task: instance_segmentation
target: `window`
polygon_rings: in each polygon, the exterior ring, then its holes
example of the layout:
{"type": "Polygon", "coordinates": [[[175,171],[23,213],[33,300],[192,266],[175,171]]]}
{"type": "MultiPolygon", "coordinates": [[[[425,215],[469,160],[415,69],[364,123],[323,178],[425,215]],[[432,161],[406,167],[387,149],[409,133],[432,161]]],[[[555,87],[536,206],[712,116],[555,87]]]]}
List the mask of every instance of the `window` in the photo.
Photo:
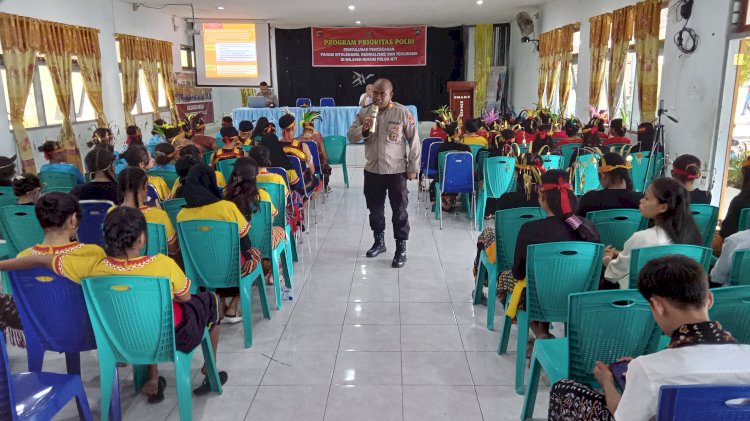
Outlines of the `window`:
{"type": "Polygon", "coordinates": [[[182,45],[180,51],[181,65],[184,70],[195,70],[195,56],[192,47],[188,46],[182,45]]]}
{"type": "Polygon", "coordinates": [[[85,91],[83,80],[80,71],[74,70],[72,73],[72,82],[75,119],[77,121],[88,121],[96,119],[96,113],[85,91]]]}
{"type": "MultiPolygon", "coordinates": [[[[23,117],[24,127],[31,128],[39,127],[40,125],[36,101],[36,92],[33,82],[27,99],[23,117]]],[[[6,109],[10,110],[9,99],[7,87],[7,77],[6,70],[3,66],[0,70],[4,92],[5,101],[6,105],[6,109]]],[[[11,129],[12,131],[12,124],[11,129]]]]}

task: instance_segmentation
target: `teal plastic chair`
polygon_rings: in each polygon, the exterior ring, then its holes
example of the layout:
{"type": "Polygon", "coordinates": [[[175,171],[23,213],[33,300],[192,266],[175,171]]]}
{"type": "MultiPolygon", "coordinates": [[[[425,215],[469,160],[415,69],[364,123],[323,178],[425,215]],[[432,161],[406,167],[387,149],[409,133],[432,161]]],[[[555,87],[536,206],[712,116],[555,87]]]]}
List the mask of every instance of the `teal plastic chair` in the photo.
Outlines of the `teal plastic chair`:
{"type": "Polygon", "coordinates": [[[560,155],[554,155],[548,154],[541,157],[543,165],[546,170],[557,169],[564,169],[564,157],[560,155]]]}
{"type": "Polygon", "coordinates": [[[622,290],[612,290],[570,294],[567,309],[567,338],[536,340],[530,363],[528,386],[521,415],[521,420],[532,418],[536,399],[540,374],[542,369],[547,373],[551,385],[566,378],[597,388],[593,373],[596,360],[611,363],[624,356],[636,357],[652,353],[656,351],[661,331],[654,320],[648,304],[638,291],[622,290]]]}
{"type": "MultiPolygon", "coordinates": [[[[134,377],[137,392],[145,382],[145,365],[169,362],[174,362],[180,420],[192,420],[192,400],[190,363],[195,350],[185,354],[175,348],[175,335],[170,280],[162,277],[108,276],[82,279],[82,286],[86,304],[96,339],[100,367],[101,399],[101,415],[103,421],[108,418],[116,362],[134,364],[134,377]]],[[[207,328],[205,328],[201,345],[207,372],[212,391],[221,394],[222,388],[207,328]]]]}
{"type": "Polygon", "coordinates": [[[638,209],[612,209],[608,210],[596,211],[587,213],[586,218],[593,222],[597,229],[600,235],[602,244],[614,246],[617,250],[622,250],[624,246],[625,241],[631,237],[635,232],[646,229],[648,225],[648,219],[643,217],[638,209]]]}
{"type": "Polygon", "coordinates": [[[347,139],[343,136],[326,136],[324,139],[324,145],[328,158],[328,163],[331,165],[342,165],[342,169],[345,183],[347,188],[349,188],[349,181],[347,168],[346,155],[347,139]]]}
{"type": "Polygon", "coordinates": [[[481,300],[484,281],[486,278],[488,283],[487,316],[487,330],[494,330],[494,318],[498,276],[501,272],[512,269],[517,238],[523,224],[530,221],[542,219],[546,216],[540,207],[524,207],[497,211],[495,215],[495,241],[496,247],[495,264],[490,264],[486,251],[481,251],[477,272],[474,301],[476,306],[481,300]]]}
{"type": "Polygon", "coordinates": [[[243,151],[248,152],[252,149],[253,145],[243,145],[242,147],[243,151]]]}
{"type": "Polygon", "coordinates": [[[75,174],[53,171],[41,171],[38,175],[43,188],[43,192],[45,193],[54,191],[68,193],[74,187],[77,185],[77,180],[75,174]]]}
{"type": "Polygon", "coordinates": [[[166,228],[163,224],[153,223],[147,223],[147,245],[141,250],[141,254],[145,256],[152,256],[158,254],[168,255],[168,240],[166,234],[166,228]]]}
{"type": "Polygon", "coordinates": [[[750,285],[750,250],[737,250],[732,257],[729,278],[729,285],[734,286],[750,285]]]}
{"type": "Polygon", "coordinates": [[[477,202],[475,217],[476,224],[479,231],[483,230],[484,216],[486,209],[487,200],[491,198],[498,198],[508,191],[512,181],[515,169],[516,158],[512,157],[501,157],[490,157],[483,160],[483,184],[479,192],[479,196],[477,202]]]}
{"type": "Polygon", "coordinates": [[[471,154],[472,154],[473,161],[476,162],[476,159],[478,155],[478,153],[481,149],[485,148],[484,146],[471,144],[472,145],[468,145],[470,149],[471,154]]]}
{"type": "MultiPolygon", "coordinates": [[[[600,244],[585,242],[556,242],[528,245],[526,271],[526,309],[517,311],[517,321],[518,333],[517,338],[515,387],[518,394],[524,394],[524,379],[526,364],[526,350],[530,320],[545,322],[566,322],[568,318],[568,296],[573,293],[593,291],[598,288],[600,277],[604,246],[600,244]]],[[[505,314],[503,327],[498,348],[498,354],[506,353],[510,335],[512,319],[505,314]]],[[[511,301],[509,296],[505,305],[511,301]]]]}
{"type": "Polygon", "coordinates": [[[177,198],[168,200],[161,202],[162,208],[167,214],[169,218],[172,223],[173,227],[177,226],[176,218],[178,214],[186,204],[186,200],[183,198],[177,198]]]}
{"type": "Polygon", "coordinates": [[[745,285],[743,286],[734,286],[712,289],[714,299],[714,303],[709,312],[710,319],[719,321],[725,329],[732,333],[739,343],[746,344],[750,344],[750,286],[745,285]]]}
{"type": "Polygon", "coordinates": [[[17,199],[13,191],[12,187],[8,186],[0,186],[0,207],[6,207],[4,206],[14,205],[17,203],[17,199]]]}
{"type": "Polygon", "coordinates": [[[589,191],[602,189],[599,179],[598,174],[599,158],[601,157],[597,154],[586,154],[577,156],[574,171],[574,183],[573,187],[576,195],[582,195],[589,191]]]}
{"type": "Polygon", "coordinates": [[[175,181],[179,178],[178,174],[174,171],[160,170],[148,170],[148,174],[152,176],[157,176],[162,178],[170,189],[173,188],[175,181]]]}
{"type": "Polygon", "coordinates": [[[562,156],[564,160],[563,165],[570,166],[573,154],[577,148],[581,146],[582,142],[580,143],[571,143],[565,144],[560,146],[560,151],[562,156]]]}
{"type": "Polygon", "coordinates": [[[691,212],[695,220],[702,237],[704,247],[711,248],[713,239],[717,224],[719,211],[718,207],[705,204],[691,204],[690,207],[691,212]]]}
{"type": "Polygon", "coordinates": [[[235,157],[231,159],[225,159],[217,162],[216,169],[221,172],[227,182],[229,182],[230,176],[233,171],[235,163],[237,159],[235,157]]]}
{"type": "Polygon", "coordinates": [[[9,258],[14,258],[21,251],[34,245],[42,242],[44,238],[44,233],[37,219],[33,206],[21,205],[13,205],[0,208],[0,228],[6,241],[9,258]]]}
{"type": "Polygon", "coordinates": [[[632,166],[631,171],[631,177],[634,185],[633,190],[639,192],[644,192],[648,186],[652,181],[657,173],[659,173],[663,165],[663,156],[661,152],[657,152],[654,162],[652,162],[650,171],[648,171],[648,177],[646,177],[647,173],[647,167],[649,164],[649,157],[652,152],[638,152],[630,154],[631,160],[630,162],[632,166]]]}
{"type": "Polygon", "coordinates": [[[287,251],[283,240],[274,248],[272,244],[272,227],[271,202],[260,201],[258,210],[253,213],[249,235],[252,241],[253,246],[261,250],[263,258],[270,260],[274,281],[274,289],[276,301],[276,308],[280,309],[282,305],[281,284],[279,265],[281,263],[286,287],[292,289],[292,277],[289,268],[289,259],[286,253],[287,251]]]}
{"type": "Polygon", "coordinates": [[[634,249],[631,252],[631,256],[629,276],[629,289],[637,289],[637,280],[640,270],[651,260],[671,254],[680,254],[692,258],[701,264],[706,272],[709,272],[712,254],[712,249],[705,247],[693,245],[678,244],[668,245],[649,247],[634,249]]]}
{"type": "MultiPolygon", "coordinates": [[[[203,160],[206,165],[210,165],[213,157],[215,153],[215,151],[205,151],[203,155],[203,160]]],[[[217,142],[218,147],[220,148],[224,145],[223,144],[219,144],[219,142],[217,142]]]]}
{"type": "Polygon", "coordinates": [[[271,198],[271,201],[278,212],[276,216],[273,220],[273,226],[284,228],[286,236],[285,242],[286,250],[285,256],[288,262],[288,269],[291,277],[293,277],[293,261],[298,261],[297,252],[296,236],[292,236],[291,227],[287,222],[286,215],[286,202],[285,187],[279,183],[259,182],[257,187],[265,190],[271,198]]]}
{"type": "Polygon", "coordinates": [[[741,210],[740,215],[738,221],[738,232],[741,231],[745,230],[750,229],[750,208],[745,208],[741,210]]]}
{"type": "Polygon", "coordinates": [[[240,259],[240,242],[237,224],[232,222],[209,220],[191,220],[177,223],[178,238],[184,263],[186,275],[193,281],[192,289],[202,286],[209,290],[214,290],[218,288],[239,287],[245,339],[245,349],[252,346],[252,310],[251,289],[254,284],[258,287],[263,314],[265,318],[271,319],[265,288],[263,284],[263,274],[262,265],[258,264],[255,270],[245,276],[241,276],[240,259]]]}

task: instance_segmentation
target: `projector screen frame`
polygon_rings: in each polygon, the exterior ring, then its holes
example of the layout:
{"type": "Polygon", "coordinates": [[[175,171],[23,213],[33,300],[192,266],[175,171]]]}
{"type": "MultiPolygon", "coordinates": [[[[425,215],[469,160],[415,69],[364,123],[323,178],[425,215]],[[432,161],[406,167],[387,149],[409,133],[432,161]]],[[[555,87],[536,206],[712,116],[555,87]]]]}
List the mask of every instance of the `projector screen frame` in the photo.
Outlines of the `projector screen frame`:
{"type": "MultiPolygon", "coordinates": [[[[274,88],[273,73],[273,59],[272,54],[273,50],[271,42],[271,22],[267,20],[239,19],[209,19],[197,18],[192,21],[194,30],[193,33],[193,47],[196,59],[195,68],[195,87],[229,87],[252,88],[258,88],[260,83],[253,85],[245,84],[227,83],[223,84],[219,83],[209,83],[201,84],[199,78],[199,73],[203,72],[205,79],[205,55],[202,49],[204,45],[202,41],[200,53],[196,40],[196,31],[199,32],[197,36],[204,37],[202,23],[251,23],[256,25],[256,31],[259,25],[265,25],[267,34],[268,50],[268,78],[265,80],[270,88],[274,88]],[[199,68],[198,61],[199,53],[201,56],[201,63],[204,69],[199,68]]],[[[260,81],[264,81],[261,76],[259,69],[259,77],[260,81]]]]}

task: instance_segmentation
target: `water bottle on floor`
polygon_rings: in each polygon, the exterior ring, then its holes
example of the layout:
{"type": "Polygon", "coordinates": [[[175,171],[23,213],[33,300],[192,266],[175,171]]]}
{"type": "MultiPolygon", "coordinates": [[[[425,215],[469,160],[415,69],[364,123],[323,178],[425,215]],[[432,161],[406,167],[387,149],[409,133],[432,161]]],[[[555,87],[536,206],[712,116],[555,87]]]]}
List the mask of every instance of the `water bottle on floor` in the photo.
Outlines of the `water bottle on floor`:
{"type": "Polygon", "coordinates": [[[292,294],[292,289],[290,288],[284,287],[282,290],[282,299],[285,301],[293,301],[294,298],[292,294]]]}

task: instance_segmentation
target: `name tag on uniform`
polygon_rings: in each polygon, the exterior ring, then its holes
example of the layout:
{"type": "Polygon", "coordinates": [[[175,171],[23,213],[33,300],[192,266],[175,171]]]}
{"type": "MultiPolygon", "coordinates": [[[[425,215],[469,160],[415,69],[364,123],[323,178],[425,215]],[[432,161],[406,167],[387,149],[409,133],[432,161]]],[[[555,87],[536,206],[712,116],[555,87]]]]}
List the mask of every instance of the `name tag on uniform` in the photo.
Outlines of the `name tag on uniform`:
{"type": "Polygon", "coordinates": [[[400,124],[397,124],[389,123],[388,128],[388,140],[392,142],[396,142],[399,141],[401,131],[401,127],[400,124]]]}

